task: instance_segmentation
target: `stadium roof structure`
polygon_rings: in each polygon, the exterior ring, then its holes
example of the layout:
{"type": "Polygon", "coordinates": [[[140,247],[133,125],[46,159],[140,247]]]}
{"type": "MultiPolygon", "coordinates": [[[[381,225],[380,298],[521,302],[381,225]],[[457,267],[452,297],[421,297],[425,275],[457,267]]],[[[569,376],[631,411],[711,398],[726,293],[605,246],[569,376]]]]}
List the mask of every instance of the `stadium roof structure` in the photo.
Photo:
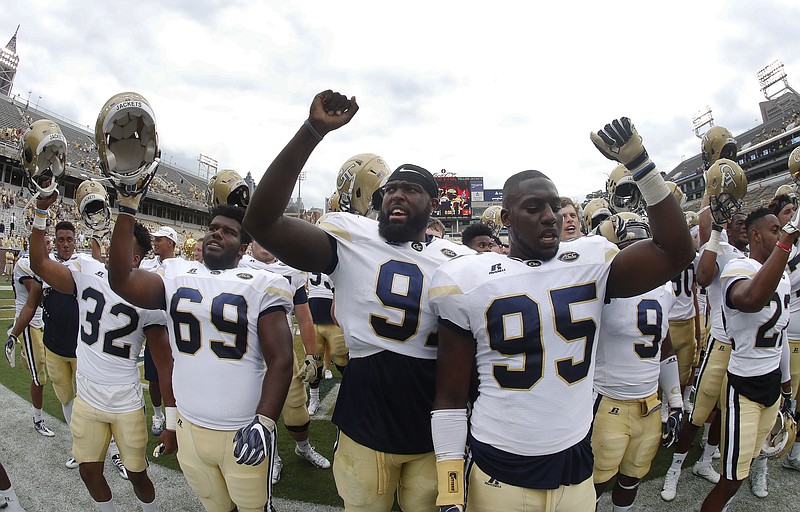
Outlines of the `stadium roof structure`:
{"type": "MultiPolygon", "coordinates": [[[[94,132],[54,112],[41,108],[32,106],[18,98],[0,94],[0,128],[10,128],[24,130],[34,121],[41,119],[50,119],[58,123],[68,143],[67,160],[68,164],[67,171],[68,175],[78,178],[102,178],[96,163],[98,155],[94,142],[94,132]]],[[[177,186],[178,194],[161,193],[151,189],[148,193],[148,197],[153,197],[168,203],[179,204],[205,211],[205,201],[203,197],[198,200],[194,199],[192,187],[204,193],[206,188],[206,180],[187,170],[163,161],[159,164],[157,176],[177,186]]],[[[17,145],[0,144],[0,154],[15,161],[18,157],[17,145]]]]}

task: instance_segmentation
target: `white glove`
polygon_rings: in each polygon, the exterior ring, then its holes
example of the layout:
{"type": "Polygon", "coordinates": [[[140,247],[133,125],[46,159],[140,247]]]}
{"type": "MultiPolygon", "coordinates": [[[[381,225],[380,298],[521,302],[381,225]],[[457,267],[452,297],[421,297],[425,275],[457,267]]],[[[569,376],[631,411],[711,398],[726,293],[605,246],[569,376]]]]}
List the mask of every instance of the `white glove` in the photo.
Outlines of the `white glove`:
{"type": "Polygon", "coordinates": [[[303,366],[300,370],[300,376],[305,383],[310,383],[318,380],[322,363],[321,357],[317,355],[307,355],[304,362],[303,366]]]}
{"type": "Polygon", "coordinates": [[[8,334],[8,338],[5,347],[5,354],[6,358],[9,363],[10,367],[14,368],[16,355],[15,344],[19,342],[17,336],[13,335],[9,330],[8,334]]]}

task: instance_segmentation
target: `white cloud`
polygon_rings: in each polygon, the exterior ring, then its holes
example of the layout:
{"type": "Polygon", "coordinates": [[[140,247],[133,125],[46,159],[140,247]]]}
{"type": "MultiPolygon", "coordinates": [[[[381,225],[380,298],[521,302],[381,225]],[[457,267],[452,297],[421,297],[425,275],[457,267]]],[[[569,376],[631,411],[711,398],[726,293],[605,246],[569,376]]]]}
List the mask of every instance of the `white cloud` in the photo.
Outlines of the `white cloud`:
{"type": "Polygon", "coordinates": [[[303,121],[314,93],[330,87],[357,96],[361,109],[351,124],[328,136],[309,160],[303,194],[306,205],[319,206],[332,189],[338,166],[351,155],[368,151],[382,154],[392,167],[410,161],[436,171],[443,168],[465,175],[484,175],[487,188],[499,188],[508,176],[523,169],[540,169],[553,178],[563,195],[580,196],[602,187],[612,166],[590,144],[587,133],[624,114],[634,120],[659,168],[668,171],[700,148],[691,130],[691,115],[709,104],[717,122],[737,133],[758,124],[760,95],[755,73],[778,56],[783,59],[790,78],[800,82],[800,51],[791,44],[799,7],[787,2],[676,2],[660,5],[632,1],[551,3],[414,1],[393,5],[360,1],[321,3],[185,2],[83,2],[10,3],[0,24],[0,38],[21,24],[17,48],[21,61],[14,90],[47,108],[91,127],[104,100],[123,89],[144,93],[156,110],[163,152],[184,167],[194,169],[200,152],[216,158],[222,166],[259,177],[303,121]]]}

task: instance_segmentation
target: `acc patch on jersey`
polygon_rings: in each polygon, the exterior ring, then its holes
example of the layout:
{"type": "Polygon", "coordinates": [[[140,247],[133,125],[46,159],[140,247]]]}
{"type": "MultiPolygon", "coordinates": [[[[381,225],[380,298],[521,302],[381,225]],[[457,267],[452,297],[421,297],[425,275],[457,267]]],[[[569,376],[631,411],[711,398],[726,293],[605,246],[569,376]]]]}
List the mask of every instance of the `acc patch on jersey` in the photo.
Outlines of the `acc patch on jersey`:
{"type": "Polygon", "coordinates": [[[443,248],[442,250],[441,248],[441,253],[446,256],[452,258],[456,256],[456,253],[452,250],[448,248],[443,248]]]}
{"type": "Polygon", "coordinates": [[[566,252],[560,255],[559,255],[557,259],[563,262],[569,262],[576,261],[580,256],[577,252],[569,251],[571,252],[566,252]]]}
{"type": "Polygon", "coordinates": [[[254,277],[250,274],[248,273],[240,273],[236,276],[242,279],[251,279],[254,277]]]}

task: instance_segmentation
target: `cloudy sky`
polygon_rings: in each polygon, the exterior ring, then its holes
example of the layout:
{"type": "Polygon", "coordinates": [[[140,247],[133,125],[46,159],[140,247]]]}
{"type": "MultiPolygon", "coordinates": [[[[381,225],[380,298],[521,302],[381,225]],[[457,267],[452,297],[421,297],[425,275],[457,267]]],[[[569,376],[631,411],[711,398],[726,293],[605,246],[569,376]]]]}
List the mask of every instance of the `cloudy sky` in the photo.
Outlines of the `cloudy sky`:
{"type": "Polygon", "coordinates": [[[800,4],[788,1],[621,2],[535,2],[409,1],[392,3],[359,1],[258,2],[235,0],[100,2],[86,0],[35,2],[5,2],[0,27],[0,45],[5,43],[20,23],[17,49],[21,61],[13,92],[82,125],[93,126],[102,104],[118,91],[131,90],[144,94],[156,111],[163,159],[195,171],[200,152],[218,160],[221,166],[259,177],[306,117],[312,96],[328,87],[357,97],[361,109],[349,125],[328,135],[309,160],[302,195],[306,206],[320,206],[333,189],[337,168],[353,153],[381,153],[392,168],[409,161],[436,172],[444,168],[461,176],[484,176],[486,188],[500,188],[507,177],[523,169],[539,169],[552,177],[562,194],[580,198],[602,187],[613,164],[599,155],[587,135],[618,116],[632,118],[659,168],[668,171],[700,149],[690,118],[709,105],[717,122],[737,134],[760,123],[757,71],[777,58],[783,60],[792,85],[800,88],[800,45],[796,44],[800,4]]]}

